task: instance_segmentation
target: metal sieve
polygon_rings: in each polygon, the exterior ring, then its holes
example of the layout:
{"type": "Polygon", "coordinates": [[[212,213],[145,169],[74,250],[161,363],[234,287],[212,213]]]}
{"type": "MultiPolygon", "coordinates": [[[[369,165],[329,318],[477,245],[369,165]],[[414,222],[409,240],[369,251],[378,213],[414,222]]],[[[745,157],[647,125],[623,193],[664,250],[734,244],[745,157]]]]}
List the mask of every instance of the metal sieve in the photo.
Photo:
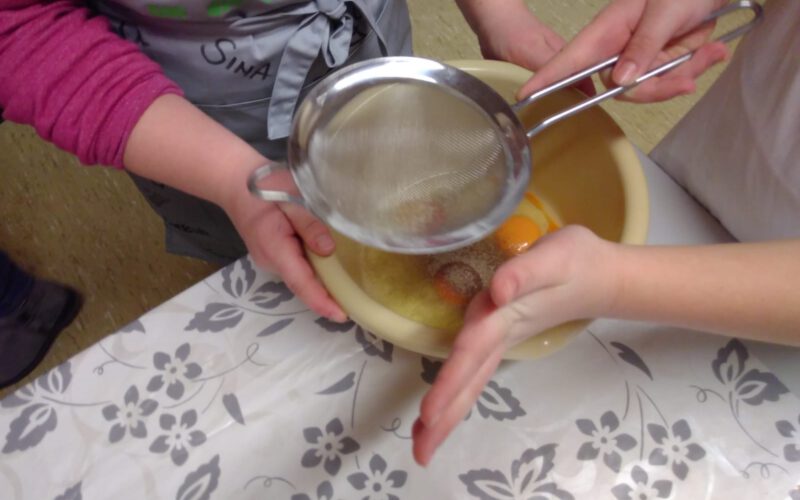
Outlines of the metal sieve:
{"type": "MultiPolygon", "coordinates": [[[[618,55],[555,83],[510,106],[497,92],[476,77],[446,64],[418,57],[384,57],[353,64],[328,76],[313,88],[297,109],[288,143],[288,166],[274,162],[254,170],[247,183],[252,194],[267,201],[299,203],[336,230],[360,243],[392,252],[415,254],[442,252],[465,246],[490,234],[515,210],[529,184],[531,164],[530,140],[542,130],[678,66],[692,57],[692,51],[650,71],[628,86],[613,88],[557,113],[526,130],[516,114],[540,98],[615,65],[618,55]],[[261,188],[258,184],[276,170],[290,170],[300,195],[261,188]]],[[[755,15],[751,21],[717,38],[727,43],[750,29],[763,16],[760,4],[745,0],[732,3],[711,15],[704,23],[739,9],[750,9],[755,15]]]]}

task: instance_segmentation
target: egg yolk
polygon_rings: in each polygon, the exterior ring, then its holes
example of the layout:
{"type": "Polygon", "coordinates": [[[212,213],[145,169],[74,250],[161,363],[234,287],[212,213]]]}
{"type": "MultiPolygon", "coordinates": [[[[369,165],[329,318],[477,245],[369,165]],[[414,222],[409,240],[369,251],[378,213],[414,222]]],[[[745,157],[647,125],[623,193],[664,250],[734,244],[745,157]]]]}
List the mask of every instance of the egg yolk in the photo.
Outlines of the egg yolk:
{"type": "Polygon", "coordinates": [[[528,217],[521,215],[513,215],[498,228],[494,234],[494,238],[496,243],[499,248],[506,256],[511,257],[518,255],[528,250],[538,238],[542,236],[542,231],[538,224],[528,217]]]}

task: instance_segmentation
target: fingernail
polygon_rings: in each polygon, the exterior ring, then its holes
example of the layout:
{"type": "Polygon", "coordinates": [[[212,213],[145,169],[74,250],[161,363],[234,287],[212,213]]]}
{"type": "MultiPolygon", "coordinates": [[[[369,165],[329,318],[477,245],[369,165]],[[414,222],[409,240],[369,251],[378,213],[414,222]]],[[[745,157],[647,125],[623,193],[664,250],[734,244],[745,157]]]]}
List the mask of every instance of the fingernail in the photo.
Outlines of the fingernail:
{"type": "Polygon", "coordinates": [[[435,414],[433,418],[425,418],[424,414],[420,412],[420,415],[417,420],[422,428],[429,427],[431,427],[435,421],[436,416],[435,414]]]}
{"type": "Polygon", "coordinates": [[[434,407],[433,411],[429,411],[432,405],[428,405],[427,418],[426,418],[425,414],[421,413],[418,419],[423,428],[430,428],[434,426],[439,418],[442,411],[441,408],[434,407]]]}
{"type": "Polygon", "coordinates": [[[516,296],[518,288],[516,282],[512,280],[507,280],[507,281],[497,286],[494,290],[492,298],[496,306],[502,306],[513,300],[516,296]]]}
{"type": "Polygon", "coordinates": [[[504,299],[507,301],[511,301],[516,297],[518,289],[517,283],[513,281],[509,281],[505,288],[505,294],[504,299]]]}
{"type": "Polygon", "coordinates": [[[615,71],[618,76],[619,77],[615,78],[617,84],[621,86],[625,86],[630,84],[634,82],[636,75],[637,69],[637,65],[630,61],[626,61],[615,71]]]}
{"type": "Polygon", "coordinates": [[[328,253],[333,251],[335,245],[333,239],[328,234],[324,234],[317,237],[315,242],[318,250],[325,253],[328,253]]]}

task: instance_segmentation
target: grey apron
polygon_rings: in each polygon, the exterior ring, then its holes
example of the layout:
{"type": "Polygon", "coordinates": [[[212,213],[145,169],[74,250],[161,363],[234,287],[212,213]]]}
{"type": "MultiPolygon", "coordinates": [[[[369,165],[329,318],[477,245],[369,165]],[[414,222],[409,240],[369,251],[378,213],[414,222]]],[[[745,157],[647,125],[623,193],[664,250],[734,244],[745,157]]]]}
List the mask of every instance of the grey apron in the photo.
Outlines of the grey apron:
{"type": "MultiPolygon", "coordinates": [[[[384,55],[411,55],[411,30],[406,0],[168,0],[157,3],[140,0],[93,0],[91,7],[110,19],[113,29],[122,37],[137,43],[145,54],[161,65],[166,75],[182,87],[188,100],[271,159],[285,159],[286,140],[296,104],[315,83],[333,70],[347,64],[384,55]]],[[[224,263],[245,255],[246,248],[224,211],[218,206],[163,185],[131,174],[136,184],[165,223],[167,251],[224,263]]]]}

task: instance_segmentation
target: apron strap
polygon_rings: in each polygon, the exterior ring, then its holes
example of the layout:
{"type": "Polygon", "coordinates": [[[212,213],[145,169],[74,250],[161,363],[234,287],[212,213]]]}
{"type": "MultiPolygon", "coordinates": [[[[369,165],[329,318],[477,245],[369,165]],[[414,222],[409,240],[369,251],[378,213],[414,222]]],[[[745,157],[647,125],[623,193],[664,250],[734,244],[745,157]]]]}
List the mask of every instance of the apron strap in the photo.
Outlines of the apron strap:
{"type": "Polygon", "coordinates": [[[268,138],[272,140],[284,138],[289,135],[293,114],[310,69],[321,52],[328,67],[332,69],[342,66],[348,60],[353,33],[354,21],[353,14],[347,10],[347,3],[356,8],[376,35],[383,56],[388,54],[386,43],[376,21],[361,0],[313,0],[318,10],[302,22],[295,32],[289,39],[280,61],[268,110],[268,138]]]}

